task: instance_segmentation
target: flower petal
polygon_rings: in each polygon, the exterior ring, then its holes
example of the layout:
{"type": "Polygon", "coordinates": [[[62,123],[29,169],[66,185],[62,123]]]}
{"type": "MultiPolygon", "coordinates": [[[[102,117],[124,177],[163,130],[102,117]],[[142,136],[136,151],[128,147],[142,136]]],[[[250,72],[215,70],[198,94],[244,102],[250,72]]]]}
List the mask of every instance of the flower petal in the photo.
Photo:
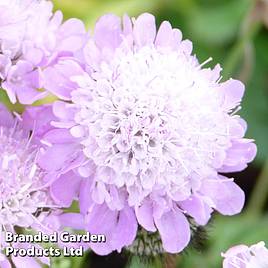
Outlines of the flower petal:
{"type": "Polygon", "coordinates": [[[134,22],[133,33],[136,44],[140,47],[153,44],[154,40],[155,40],[156,32],[155,17],[149,13],[145,13],[141,15],[134,22]]]}
{"type": "Polygon", "coordinates": [[[156,40],[155,39],[155,44],[156,46],[165,47],[170,47],[174,39],[173,36],[173,31],[171,25],[168,21],[163,21],[165,22],[162,22],[157,33],[156,40]]]}
{"type": "Polygon", "coordinates": [[[68,227],[79,230],[84,229],[85,225],[84,221],[84,217],[82,214],[76,213],[64,213],[60,215],[59,214],[59,219],[62,226],[67,227],[68,227]]]}
{"type": "Polygon", "coordinates": [[[143,204],[135,209],[137,219],[140,225],[146,229],[148,231],[154,232],[156,229],[154,224],[153,215],[153,209],[152,204],[148,201],[144,201],[143,204]]]}
{"type": "Polygon", "coordinates": [[[107,14],[107,15],[102,16],[97,22],[95,26],[94,37],[96,43],[99,48],[107,48],[114,49],[118,47],[122,41],[121,33],[122,35],[121,23],[120,18],[116,16],[111,14],[107,14]]]}
{"type": "Polygon", "coordinates": [[[233,215],[241,212],[244,205],[245,199],[245,195],[242,189],[230,179],[220,175],[218,179],[204,181],[201,187],[200,192],[205,195],[211,198],[215,205],[215,209],[219,211],[222,215],[233,215]]]}
{"type": "Polygon", "coordinates": [[[50,192],[52,197],[56,203],[63,207],[69,207],[72,203],[74,199],[78,196],[78,192],[80,185],[81,181],[80,177],[76,175],[71,171],[61,176],[54,182],[53,182],[50,188],[50,192]]]}
{"type": "Polygon", "coordinates": [[[131,245],[134,240],[136,236],[137,230],[137,223],[135,215],[133,209],[127,206],[124,209],[119,212],[118,221],[116,225],[116,227],[113,232],[111,243],[113,248],[120,252],[123,247],[131,245]]]}
{"type": "Polygon", "coordinates": [[[206,225],[210,218],[213,210],[200,198],[195,196],[192,196],[192,197],[184,201],[179,202],[180,207],[184,210],[185,210],[187,214],[193,217],[196,222],[197,223],[201,225],[206,225]]]}
{"type": "Polygon", "coordinates": [[[223,106],[228,109],[230,109],[236,107],[240,102],[244,94],[245,88],[244,84],[238,80],[230,79],[229,80],[223,83],[221,83],[220,87],[222,91],[224,101],[223,106]]]}
{"type": "Polygon", "coordinates": [[[170,253],[178,253],[182,251],[186,247],[190,240],[190,229],[189,224],[186,218],[180,211],[176,210],[177,211],[170,211],[163,214],[161,218],[155,218],[155,223],[159,231],[162,241],[163,246],[166,251],[170,253]]]}

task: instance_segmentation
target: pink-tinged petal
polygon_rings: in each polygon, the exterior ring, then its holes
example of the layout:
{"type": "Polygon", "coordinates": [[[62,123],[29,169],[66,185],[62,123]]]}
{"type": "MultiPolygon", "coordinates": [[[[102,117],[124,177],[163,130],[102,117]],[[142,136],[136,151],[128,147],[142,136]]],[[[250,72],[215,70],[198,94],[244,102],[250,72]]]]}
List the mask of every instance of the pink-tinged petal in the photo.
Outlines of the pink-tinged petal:
{"type": "Polygon", "coordinates": [[[14,126],[14,119],[12,115],[5,106],[1,103],[0,104],[0,126],[10,127],[14,126]]]}
{"type": "Polygon", "coordinates": [[[156,32],[155,17],[149,13],[145,13],[141,15],[134,22],[133,33],[136,44],[140,47],[153,44],[154,40],[155,40],[156,32]]]}
{"type": "Polygon", "coordinates": [[[186,213],[192,217],[193,217],[197,224],[204,225],[206,225],[210,218],[213,211],[201,198],[201,197],[192,196],[192,197],[184,201],[179,202],[179,205],[185,212],[186,213]]]}
{"type": "Polygon", "coordinates": [[[78,213],[64,213],[60,215],[59,214],[59,219],[62,226],[65,227],[69,227],[78,230],[84,229],[85,225],[84,218],[84,216],[78,213]]]}
{"type": "Polygon", "coordinates": [[[71,100],[71,92],[75,89],[77,88],[77,84],[70,79],[72,76],[81,75],[83,74],[83,70],[80,66],[79,64],[72,60],[65,59],[61,59],[54,65],[47,68],[43,71],[44,87],[46,89],[60,98],[64,100],[71,100]]]}
{"type": "Polygon", "coordinates": [[[171,25],[168,21],[163,21],[165,22],[162,22],[157,33],[156,40],[155,39],[155,44],[156,46],[165,47],[171,47],[173,40],[174,40],[173,35],[173,31],[171,25]]]}
{"type": "Polygon", "coordinates": [[[132,244],[136,236],[137,231],[137,227],[138,227],[135,215],[133,209],[127,206],[124,209],[119,212],[118,220],[116,226],[116,227],[113,232],[112,237],[111,243],[113,248],[120,252],[121,250],[124,246],[128,246],[132,244]]]}
{"type": "Polygon", "coordinates": [[[240,103],[242,98],[244,94],[245,88],[244,84],[240,81],[239,80],[229,79],[229,80],[220,84],[220,89],[223,96],[223,106],[227,109],[231,109],[235,107],[240,103]]]}
{"type": "Polygon", "coordinates": [[[67,173],[62,175],[54,182],[52,184],[50,188],[50,192],[52,197],[57,204],[64,207],[68,207],[72,204],[73,200],[77,198],[78,197],[79,187],[80,189],[81,178],[71,171],[67,173]]]}
{"type": "Polygon", "coordinates": [[[148,231],[154,232],[156,229],[154,224],[153,213],[153,208],[151,202],[147,201],[144,201],[143,204],[135,209],[137,219],[140,225],[148,231]]]}
{"type": "Polygon", "coordinates": [[[185,216],[178,210],[174,211],[170,211],[163,214],[161,218],[155,218],[155,223],[160,234],[162,241],[163,246],[166,251],[170,253],[179,253],[189,244],[190,240],[190,227],[188,222],[185,216]]]}
{"type": "Polygon", "coordinates": [[[96,45],[100,48],[107,48],[114,49],[118,47],[121,43],[122,41],[121,33],[122,35],[121,23],[120,18],[116,16],[111,14],[107,14],[107,15],[102,16],[97,22],[95,26],[94,35],[94,39],[96,43],[96,45]]]}
{"type": "Polygon", "coordinates": [[[205,180],[200,190],[201,193],[211,198],[212,202],[214,203],[215,209],[219,211],[222,215],[233,215],[241,212],[244,205],[245,199],[245,195],[242,189],[230,179],[223,176],[219,176],[219,178],[209,180],[205,180]]]}

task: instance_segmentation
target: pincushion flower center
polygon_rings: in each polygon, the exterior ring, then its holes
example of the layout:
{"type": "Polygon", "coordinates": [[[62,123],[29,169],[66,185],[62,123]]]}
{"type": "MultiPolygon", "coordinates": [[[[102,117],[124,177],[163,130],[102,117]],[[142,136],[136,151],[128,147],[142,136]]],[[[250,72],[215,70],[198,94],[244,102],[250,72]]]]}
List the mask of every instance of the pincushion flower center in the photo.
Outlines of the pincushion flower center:
{"type": "MultiPolygon", "coordinates": [[[[228,117],[220,108],[219,98],[217,94],[216,83],[203,78],[200,74],[200,66],[193,56],[190,61],[183,53],[170,51],[163,53],[155,48],[147,46],[133,51],[126,52],[122,49],[117,49],[113,58],[109,63],[103,62],[98,70],[94,71],[90,76],[75,78],[81,88],[73,92],[73,101],[77,110],[75,118],[81,137],[85,155],[95,162],[96,166],[110,168],[117,178],[126,176],[125,182],[116,182],[118,187],[124,185],[136,187],[146,195],[155,188],[163,190],[175,199],[182,200],[189,195],[194,183],[192,177],[203,179],[216,174],[213,160],[215,155],[223,158],[224,152],[230,145],[228,137],[228,117]],[[227,124],[222,124],[223,119],[227,124]],[[136,179],[130,179],[132,175],[136,179]]],[[[102,180],[101,175],[97,179],[102,180]]]]}
{"type": "Polygon", "coordinates": [[[8,224],[27,227],[33,222],[33,220],[30,214],[35,213],[42,202],[42,191],[37,192],[37,188],[41,186],[39,179],[40,179],[40,171],[35,162],[36,154],[36,150],[34,146],[30,145],[30,141],[23,136],[22,132],[12,129],[1,127],[0,130],[0,167],[1,165],[0,174],[0,208],[1,206],[0,214],[1,224],[3,225],[8,224]]]}

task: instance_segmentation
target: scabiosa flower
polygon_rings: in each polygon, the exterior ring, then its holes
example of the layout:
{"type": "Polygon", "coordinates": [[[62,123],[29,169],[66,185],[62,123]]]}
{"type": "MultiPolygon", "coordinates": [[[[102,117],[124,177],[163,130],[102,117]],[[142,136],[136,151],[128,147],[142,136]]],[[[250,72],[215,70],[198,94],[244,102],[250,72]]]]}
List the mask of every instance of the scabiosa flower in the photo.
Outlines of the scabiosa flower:
{"type": "MultiPolygon", "coordinates": [[[[38,151],[38,146],[33,140],[35,137],[23,129],[22,124],[18,118],[15,119],[6,109],[1,103],[0,110],[0,221],[1,235],[0,244],[1,250],[9,244],[5,240],[5,232],[7,231],[16,233],[17,230],[25,230],[25,228],[35,230],[41,230],[46,232],[50,231],[48,224],[43,223],[47,217],[57,207],[50,196],[48,189],[44,180],[46,174],[36,162],[38,151]]],[[[12,256],[12,261],[16,267],[25,267],[26,263],[31,264],[36,267],[37,263],[35,259],[28,257],[23,258],[12,256]]],[[[8,261],[0,251],[0,267],[8,267],[8,261]]],[[[41,257],[40,261],[48,264],[50,259],[41,257]]],[[[16,246],[16,242],[12,245],[16,246]]]]}
{"type": "MultiPolygon", "coordinates": [[[[244,91],[244,85],[239,81],[231,79],[221,83],[219,64],[213,69],[203,67],[192,53],[192,43],[187,40],[182,41],[182,33],[177,29],[173,29],[167,21],[162,23],[156,34],[155,17],[146,13],[131,21],[128,16],[123,17],[123,27],[119,18],[113,15],[104,15],[96,24],[95,31],[83,49],[86,71],[72,77],[69,81],[78,83],[69,93],[68,102],[58,101],[53,104],[53,113],[58,118],[51,123],[54,128],[45,133],[42,141],[47,147],[39,159],[42,167],[50,171],[64,172],[72,167],[77,177],[81,177],[81,189],[79,195],[80,210],[85,217],[85,229],[93,233],[104,233],[107,237],[107,243],[103,245],[92,244],[92,249],[103,255],[131,244],[135,238],[138,224],[149,232],[159,232],[164,250],[173,253],[181,252],[189,242],[191,234],[188,218],[193,218],[197,225],[206,225],[213,211],[216,210],[225,215],[232,215],[240,212],[244,203],[244,192],[230,179],[221,174],[243,170],[256,154],[256,147],[252,140],[243,138],[246,130],[246,122],[236,114],[244,91]]],[[[55,180],[51,189],[54,199],[60,202],[60,190],[69,188],[70,180],[55,180]]]]}
{"type": "Polygon", "coordinates": [[[229,249],[226,253],[222,253],[222,256],[225,258],[223,262],[223,268],[264,268],[268,267],[268,250],[265,246],[265,242],[260,242],[251,246],[241,245],[235,246],[229,249]]]}
{"type": "Polygon", "coordinates": [[[51,73],[51,69],[61,58],[61,63],[64,59],[68,60],[82,45],[84,37],[85,31],[83,23],[77,19],[70,19],[62,24],[63,14],[59,11],[52,13],[53,5],[51,1],[43,0],[38,1],[36,0],[13,0],[9,1],[1,0],[0,5],[1,16],[0,23],[0,79],[2,87],[5,89],[11,102],[15,103],[17,98],[22,104],[30,104],[39,99],[45,96],[47,92],[41,89],[53,90],[50,84],[47,84],[47,72],[51,73]]]}

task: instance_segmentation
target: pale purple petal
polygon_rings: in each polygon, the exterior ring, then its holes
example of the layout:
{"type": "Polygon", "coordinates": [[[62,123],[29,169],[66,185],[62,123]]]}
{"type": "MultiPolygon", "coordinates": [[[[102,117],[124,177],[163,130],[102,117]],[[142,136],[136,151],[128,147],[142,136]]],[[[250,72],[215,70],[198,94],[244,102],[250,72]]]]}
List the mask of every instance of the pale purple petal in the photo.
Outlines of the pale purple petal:
{"type": "Polygon", "coordinates": [[[163,214],[161,218],[155,218],[155,223],[159,231],[162,240],[163,246],[166,251],[170,253],[178,253],[180,252],[186,247],[190,240],[190,229],[189,224],[186,218],[180,211],[176,210],[174,211],[170,211],[164,214],[163,214]]]}
{"type": "Polygon", "coordinates": [[[114,49],[119,46],[122,41],[121,33],[122,35],[121,23],[120,18],[116,16],[111,14],[108,14],[103,16],[96,22],[94,33],[94,38],[96,43],[99,48],[107,48],[114,49]]]}
{"type": "Polygon", "coordinates": [[[185,212],[186,213],[193,217],[196,222],[197,223],[201,225],[206,225],[210,218],[213,211],[202,199],[202,197],[200,197],[192,196],[192,197],[184,201],[179,202],[179,205],[185,212]]]}
{"type": "Polygon", "coordinates": [[[48,147],[46,151],[42,153],[42,151],[39,155],[38,160],[39,165],[44,169],[49,171],[53,171],[60,170],[64,165],[66,163],[73,161],[76,157],[75,153],[76,151],[77,145],[75,144],[69,143],[71,144],[56,144],[52,147],[48,147]]]}
{"type": "Polygon", "coordinates": [[[9,261],[4,255],[0,253],[0,267],[3,268],[11,268],[11,265],[9,261]]]}
{"type": "Polygon", "coordinates": [[[50,143],[56,143],[60,144],[65,143],[69,143],[73,142],[74,138],[70,133],[71,132],[67,129],[53,129],[49,131],[43,136],[42,141],[44,141],[50,143]]]}
{"type": "Polygon", "coordinates": [[[48,131],[52,129],[51,123],[55,118],[54,114],[53,114],[51,105],[44,105],[40,106],[32,107],[28,106],[22,116],[24,124],[24,128],[30,130],[34,130],[35,137],[36,136],[42,136],[48,131]]]}
{"type": "Polygon", "coordinates": [[[205,195],[211,198],[214,203],[215,207],[221,214],[226,215],[233,215],[241,212],[244,205],[245,199],[245,195],[242,189],[230,179],[223,176],[219,176],[219,178],[208,180],[202,185],[200,192],[205,195]]]}
{"type": "Polygon", "coordinates": [[[223,167],[222,166],[221,170],[237,171],[240,171],[244,169],[247,165],[246,164],[252,161],[255,157],[257,152],[257,148],[255,144],[250,140],[244,139],[240,139],[242,140],[238,140],[234,141],[231,148],[227,150],[226,155],[226,159],[224,160],[223,167]]]}
{"type": "Polygon", "coordinates": [[[223,105],[228,109],[232,108],[238,105],[240,102],[244,94],[245,88],[244,84],[238,80],[231,79],[227,81],[222,83],[221,85],[221,89],[223,96],[223,101],[224,101],[223,105]]]}
{"type": "Polygon", "coordinates": [[[64,226],[79,230],[84,229],[85,225],[84,220],[84,216],[78,213],[62,213],[64,214],[59,215],[59,219],[62,226],[64,226]]]}
{"type": "Polygon", "coordinates": [[[65,51],[69,51],[74,52],[82,48],[82,46],[84,42],[86,32],[85,27],[85,26],[81,20],[72,18],[63,23],[60,27],[58,33],[60,37],[61,41],[58,46],[56,50],[65,51]]]}
{"type": "Polygon", "coordinates": [[[11,62],[10,58],[8,56],[1,54],[0,57],[0,77],[2,80],[6,78],[8,71],[11,66],[12,63],[11,62]]]}
{"type": "Polygon", "coordinates": [[[134,39],[136,43],[139,47],[153,44],[154,40],[155,40],[156,32],[155,17],[152,15],[148,13],[144,13],[137,18],[134,23],[133,31],[134,39]]]}
{"type": "Polygon", "coordinates": [[[86,214],[88,211],[93,202],[92,203],[91,192],[92,186],[92,182],[89,178],[81,181],[81,184],[79,196],[79,204],[81,213],[86,214]]]}
{"type": "Polygon", "coordinates": [[[162,22],[157,33],[156,40],[155,39],[155,44],[156,46],[165,47],[169,47],[171,46],[174,39],[173,36],[173,30],[170,23],[167,21],[163,21],[165,22],[162,22]]]}
{"type": "Polygon", "coordinates": [[[62,175],[51,185],[50,190],[51,195],[55,202],[62,207],[69,207],[75,199],[77,199],[81,181],[80,177],[70,171],[70,172],[67,173],[62,175]]]}
{"type": "Polygon", "coordinates": [[[154,232],[156,229],[154,224],[153,213],[153,208],[151,203],[149,202],[151,201],[144,201],[144,202],[141,206],[136,208],[135,210],[137,219],[140,225],[148,231],[154,232]]]}
{"type": "Polygon", "coordinates": [[[119,253],[123,247],[131,245],[134,240],[136,236],[137,230],[137,222],[133,209],[127,206],[122,210],[120,211],[118,217],[118,221],[112,235],[111,243],[113,247],[113,248],[117,249],[119,253]]]}
{"type": "Polygon", "coordinates": [[[44,87],[46,89],[54,94],[64,100],[70,100],[71,98],[70,94],[72,90],[73,90],[77,87],[76,83],[73,82],[69,79],[73,76],[75,76],[83,73],[83,69],[81,68],[79,64],[72,60],[65,59],[65,60],[61,59],[54,65],[47,68],[43,71],[44,87]]]}
{"type": "Polygon", "coordinates": [[[6,90],[12,103],[16,103],[16,95],[21,103],[26,104],[30,104],[46,95],[46,92],[40,92],[35,90],[40,88],[40,74],[39,69],[35,70],[32,64],[28,62],[24,61],[18,61],[17,64],[10,67],[7,77],[6,81],[2,82],[2,87],[6,90]]]}
{"type": "Polygon", "coordinates": [[[102,234],[106,235],[106,242],[104,243],[91,243],[91,247],[97,254],[101,255],[105,255],[110,253],[113,249],[111,245],[111,239],[114,231],[116,227],[117,221],[118,212],[109,210],[107,206],[104,204],[102,205],[94,205],[93,209],[89,212],[88,216],[86,219],[86,230],[93,234],[102,234]]]}
{"type": "Polygon", "coordinates": [[[14,120],[12,115],[11,112],[9,112],[7,108],[1,103],[0,104],[0,124],[1,126],[12,127],[14,124],[14,120]]]}
{"type": "Polygon", "coordinates": [[[12,260],[16,267],[17,268],[23,268],[27,267],[34,268],[39,268],[43,267],[36,261],[34,257],[30,257],[26,256],[23,257],[19,256],[16,257],[12,255],[12,260]]]}

